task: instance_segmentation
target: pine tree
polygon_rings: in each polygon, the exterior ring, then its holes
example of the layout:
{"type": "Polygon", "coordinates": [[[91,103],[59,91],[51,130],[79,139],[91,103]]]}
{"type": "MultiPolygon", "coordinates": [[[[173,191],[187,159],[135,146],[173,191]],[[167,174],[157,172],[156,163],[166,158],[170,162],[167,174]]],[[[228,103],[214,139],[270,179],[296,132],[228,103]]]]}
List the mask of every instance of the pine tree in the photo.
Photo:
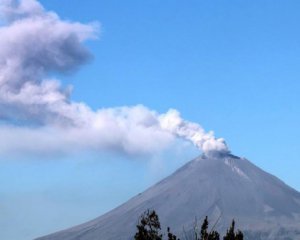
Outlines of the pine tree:
{"type": "Polygon", "coordinates": [[[208,232],[208,217],[206,216],[201,227],[200,238],[200,240],[219,240],[220,238],[219,233],[215,231],[208,232]]]}
{"type": "Polygon", "coordinates": [[[176,238],[178,237],[175,236],[175,235],[170,232],[170,228],[168,226],[167,231],[168,234],[166,235],[168,236],[168,240],[181,240],[176,238]]]}
{"type": "Polygon", "coordinates": [[[244,237],[243,234],[239,229],[235,236],[235,240],[243,240],[244,237]]]}
{"type": "Polygon", "coordinates": [[[223,240],[243,240],[243,234],[239,229],[236,234],[235,231],[235,221],[233,220],[231,225],[225,236],[224,236],[223,240]]]}
{"type": "Polygon", "coordinates": [[[213,231],[211,232],[210,232],[208,236],[208,240],[219,240],[220,238],[220,236],[218,232],[217,231],[213,231]]]}
{"type": "Polygon", "coordinates": [[[162,240],[162,235],[160,232],[161,228],[158,216],[155,211],[153,211],[147,210],[141,217],[137,226],[137,232],[135,235],[134,239],[137,240],[162,240]]]}
{"type": "MultiPolygon", "coordinates": [[[[158,216],[155,211],[152,211],[148,210],[142,214],[140,218],[139,222],[137,226],[137,232],[134,237],[135,240],[162,240],[161,227],[160,222],[158,216]]],[[[172,233],[171,232],[169,226],[167,229],[167,234],[168,240],[181,240],[177,238],[177,236],[172,233]]]]}
{"type": "Polygon", "coordinates": [[[207,231],[208,227],[208,217],[206,216],[201,227],[201,235],[200,239],[202,240],[206,240],[208,239],[208,235],[207,231]]]}

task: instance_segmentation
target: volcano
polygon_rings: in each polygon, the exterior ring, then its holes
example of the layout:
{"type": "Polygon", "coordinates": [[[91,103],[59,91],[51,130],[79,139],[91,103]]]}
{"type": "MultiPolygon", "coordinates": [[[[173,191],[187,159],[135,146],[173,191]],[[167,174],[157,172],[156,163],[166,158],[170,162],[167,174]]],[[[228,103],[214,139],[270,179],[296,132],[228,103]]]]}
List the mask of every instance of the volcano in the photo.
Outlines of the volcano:
{"type": "Polygon", "coordinates": [[[246,240],[300,239],[300,193],[290,187],[274,176],[260,169],[246,159],[229,154],[218,154],[220,155],[207,156],[203,155],[189,162],[171,175],[150,188],[134,197],[122,205],[107,213],[89,222],[46,236],[36,239],[40,240],[126,240],[133,239],[139,217],[146,209],[153,209],[158,213],[163,230],[170,225],[172,232],[179,236],[192,230],[197,218],[199,226],[207,215],[211,224],[216,224],[215,229],[223,234],[234,218],[238,228],[244,232],[246,240]]]}

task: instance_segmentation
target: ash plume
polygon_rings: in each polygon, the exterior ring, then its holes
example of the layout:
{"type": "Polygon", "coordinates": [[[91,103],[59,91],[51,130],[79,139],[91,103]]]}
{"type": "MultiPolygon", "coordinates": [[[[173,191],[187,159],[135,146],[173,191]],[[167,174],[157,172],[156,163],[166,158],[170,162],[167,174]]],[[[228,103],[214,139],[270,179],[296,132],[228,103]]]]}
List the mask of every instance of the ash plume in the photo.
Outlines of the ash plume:
{"type": "Polygon", "coordinates": [[[91,58],[91,54],[83,45],[86,40],[97,38],[100,24],[96,23],[85,24],[62,20],[56,13],[46,11],[40,3],[35,0],[0,0],[0,15],[1,19],[0,34],[0,153],[17,151],[28,152],[69,152],[75,149],[110,150],[124,152],[128,154],[149,154],[165,149],[177,138],[181,138],[191,142],[202,151],[207,154],[218,152],[229,152],[228,147],[223,139],[214,137],[213,132],[206,132],[199,124],[190,122],[182,119],[179,112],[173,109],[161,114],[142,105],[100,109],[94,111],[86,104],[82,102],[75,102],[70,98],[72,86],[65,86],[57,79],[49,78],[51,73],[65,73],[74,71],[91,58]]]}

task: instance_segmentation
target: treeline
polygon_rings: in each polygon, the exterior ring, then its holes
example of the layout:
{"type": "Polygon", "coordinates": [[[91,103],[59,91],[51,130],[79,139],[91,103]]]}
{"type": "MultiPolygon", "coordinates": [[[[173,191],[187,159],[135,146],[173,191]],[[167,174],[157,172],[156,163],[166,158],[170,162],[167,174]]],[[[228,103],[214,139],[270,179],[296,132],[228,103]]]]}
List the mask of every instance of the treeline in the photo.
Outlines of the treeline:
{"type": "MultiPolygon", "coordinates": [[[[142,214],[139,220],[137,227],[137,231],[134,237],[135,240],[163,240],[163,237],[168,240],[181,240],[177,236],[172,233],[169,227],[167,229],[167,233],[163,234],[161,231],[161,227],[158,215],[156,213],[154,210],[148,210],[142,214]]],[[[201,226],[201,229],[198,233],[195,229],[191,238],[186,237],[186,240],[220,240],[220,234],[214,230],[208,231],[208,226],[209,224],[207,216],[206,216],[201,226]]],[[[235,222],[234,219],[222,240],[243,240],[244,237],[242,232],[239,230],[235,231],[235,222]]]]}

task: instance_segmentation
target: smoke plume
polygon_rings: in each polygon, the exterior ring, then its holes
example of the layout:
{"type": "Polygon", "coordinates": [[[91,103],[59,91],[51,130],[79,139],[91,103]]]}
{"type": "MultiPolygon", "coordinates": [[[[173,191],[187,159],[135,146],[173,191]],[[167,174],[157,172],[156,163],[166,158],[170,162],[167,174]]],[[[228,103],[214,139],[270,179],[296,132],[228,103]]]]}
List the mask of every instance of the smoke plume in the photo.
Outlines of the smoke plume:
{"type": "Polygon", "coordinates": [[[46,11],[40,3],[35,0],[0,0],[0,15],[1,19],[0,34],[0,152],[20,151],[25,152],[66,152],[89,149],[100,151],[107,149],[132,154],[142,154],[160,151],[170,145],[175,138],[180,138],[188,140],[205,153],[209,154],[215,152],[229,152],[224,140],[215,138],[213,132],[206,133],[200,125],[182,119],[179,112],[173,109],[163,114],[153,111],[142,105],[137,106],[102,109],[94,111],[85,103],[75,102],[70,99],[72,86],[63,86],[59,80],[48,78],[52,72],[65,73],[75,70],[90,59],[91,55],[83,44],[87,40],[97,38],[99,27],[98,23],[85,24],[63,20],[53,12],[46,11]]]}

